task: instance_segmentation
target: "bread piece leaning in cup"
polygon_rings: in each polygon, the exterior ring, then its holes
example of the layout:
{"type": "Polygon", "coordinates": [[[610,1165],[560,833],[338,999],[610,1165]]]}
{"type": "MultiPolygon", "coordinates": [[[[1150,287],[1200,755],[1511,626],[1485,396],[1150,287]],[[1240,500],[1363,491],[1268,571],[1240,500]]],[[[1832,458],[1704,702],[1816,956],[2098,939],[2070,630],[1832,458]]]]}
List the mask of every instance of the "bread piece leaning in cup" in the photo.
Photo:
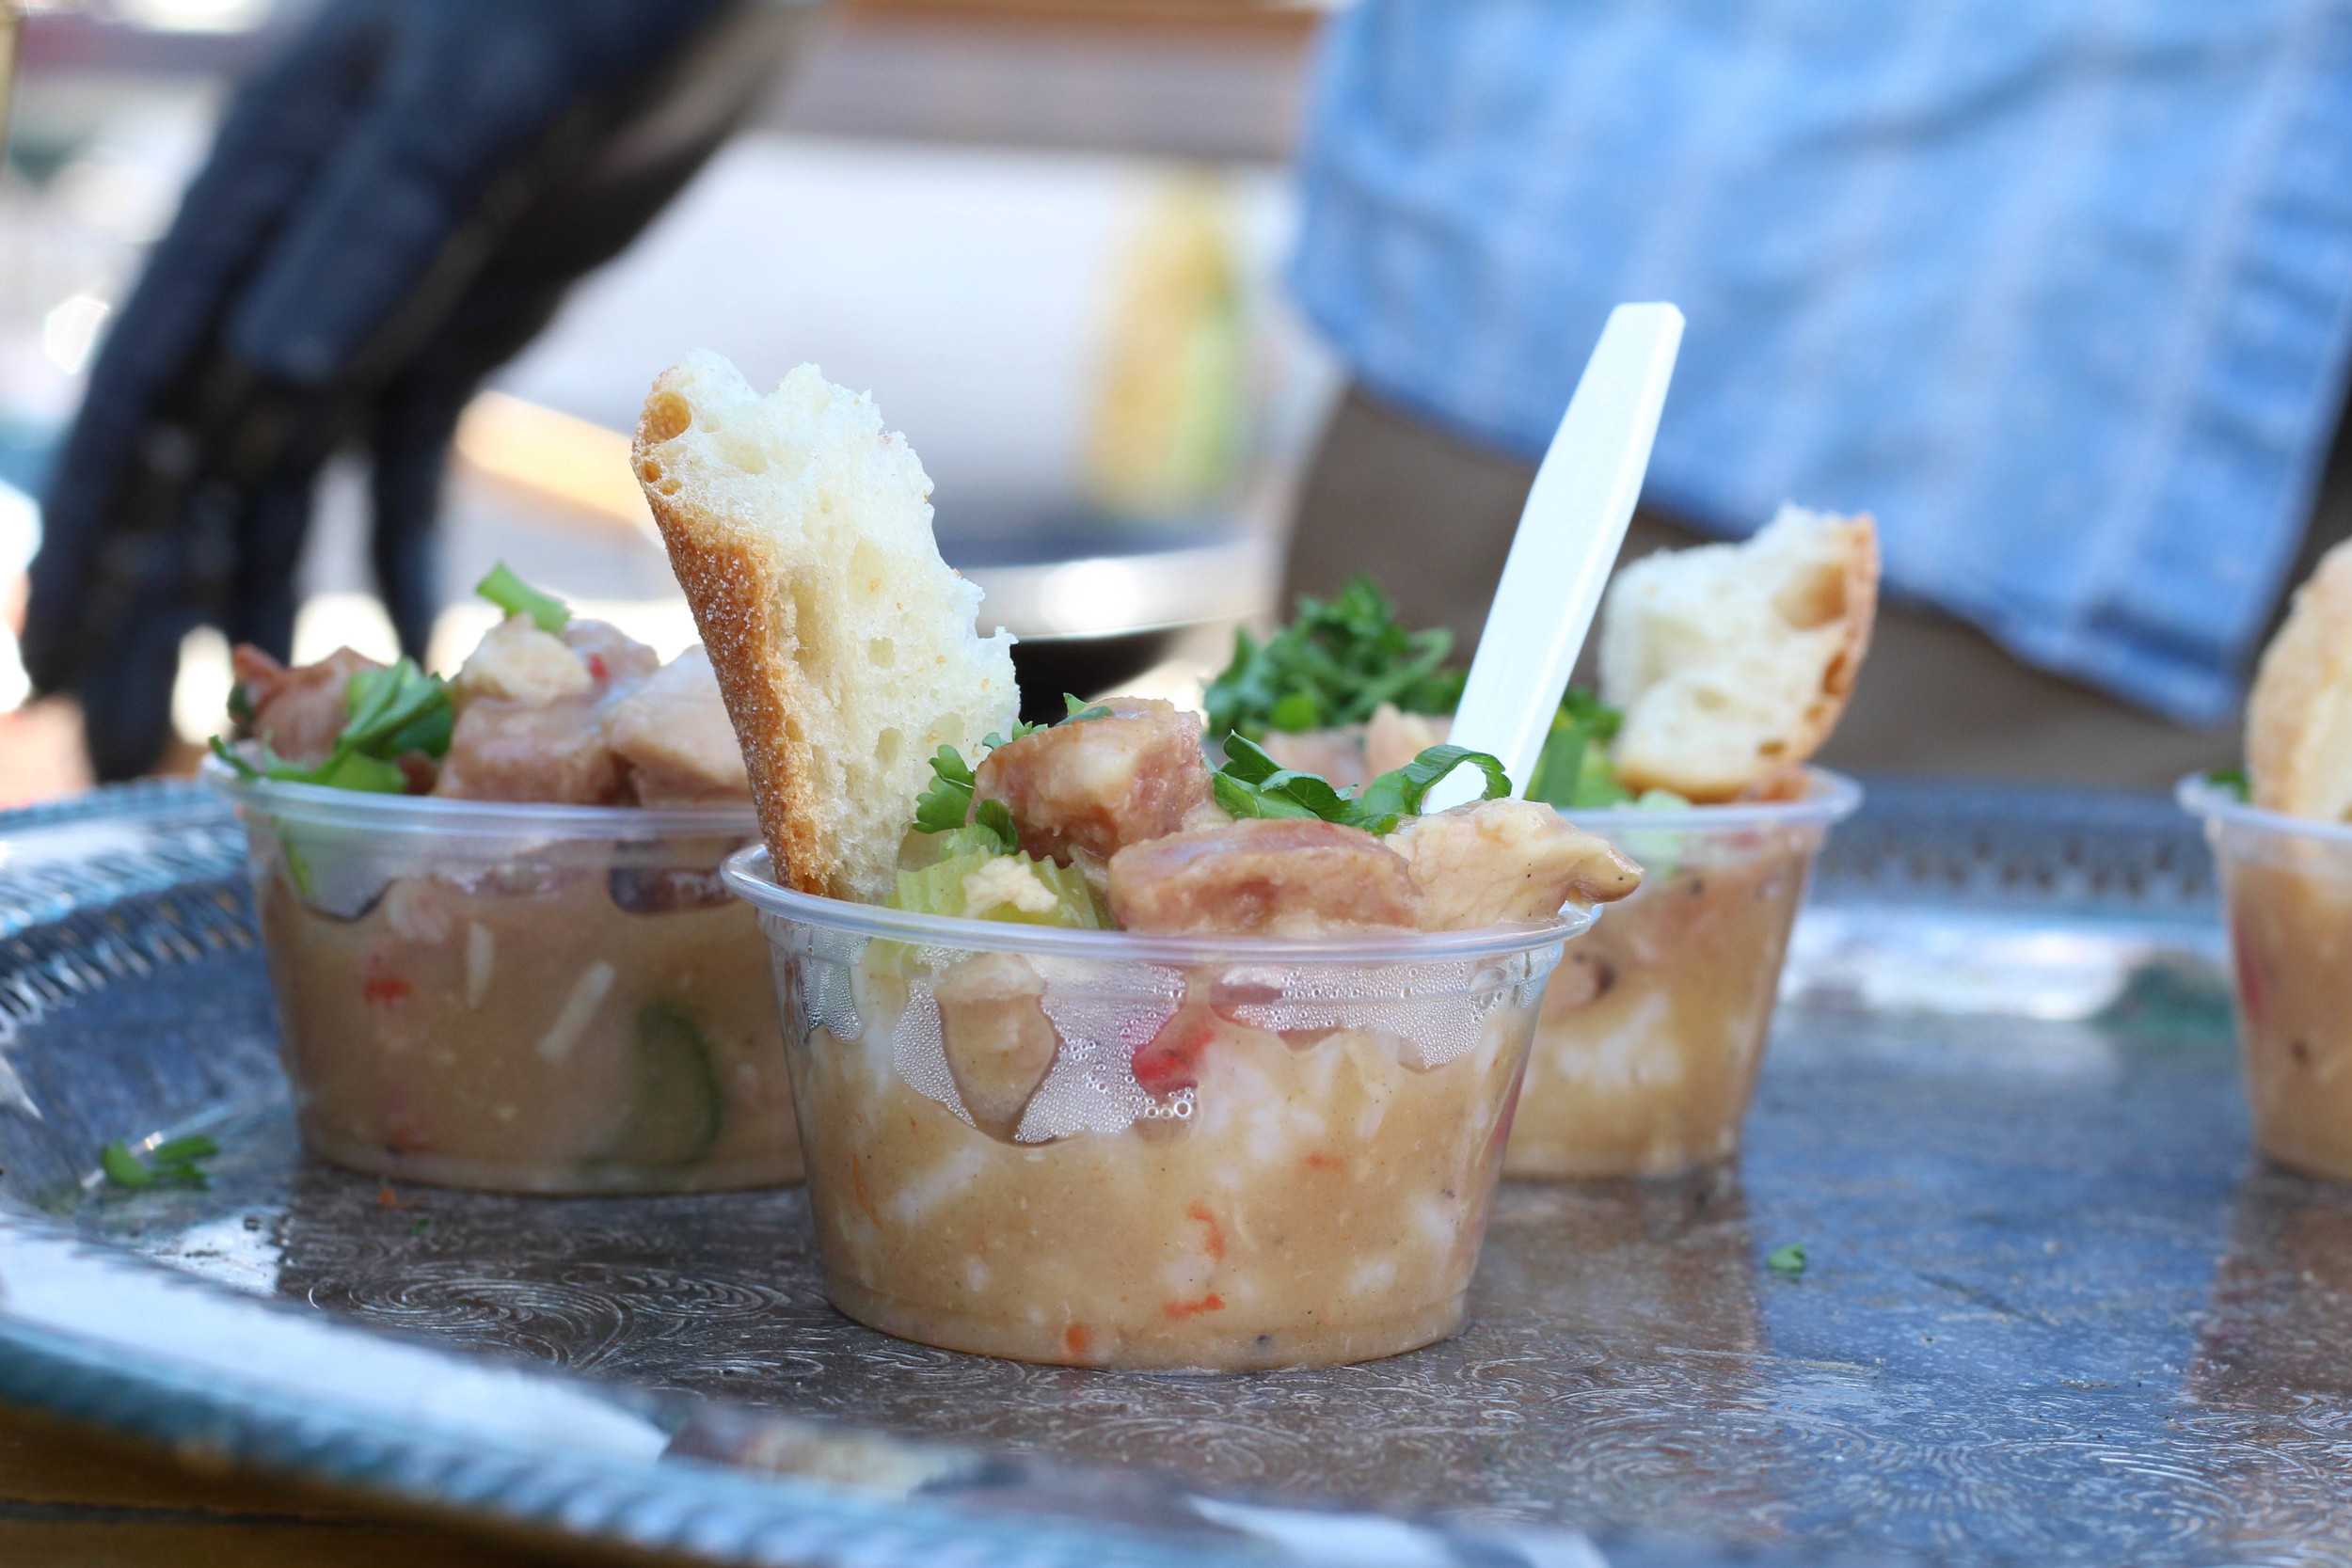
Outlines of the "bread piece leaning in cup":
{"type": "Polygon", "coordinates": [[[982,638],[974,626],[982,593],[943,562],[932,531],[931,484],[903,436],[885,430],[872,399],[828,383],[815,366],[801,365],[763,397],[721,355],[696,352],[657,378],[644,404],[633,445],[635,467],[726,700],[778,879],[797,891],[874,901],[889,892],[913,801],[930,780],[930,759],[943,744],[973,756],[983,736],[1012,728],[1018,705],[1009,632],[982,638]]]}
{"type": "Polygon", "coordinates": [[[2352,821],[2352,541],[2332,547],[2296,593],[2287,617],[2261,657],[2249,698],[2246,753],[2250,801],[2257,807],[2291,816],[2332,822],[2352,821]]]}
{"type": "Polygon", "coordinates": [[[1864,659],[1875,616],[1880,563],[1875,525],[1867,515],[1843,517],[1785,505],[1769,525],[1743,542],[1708,545],[1645,557],[1618,571],[1604,600],[1597,657],[1601,699],[1625,714],[1611,754],[1620,780],[1634,790],[1665,789],[1700,803],[1769,797],[1785,787],[1836,726],[1864,659]]]}

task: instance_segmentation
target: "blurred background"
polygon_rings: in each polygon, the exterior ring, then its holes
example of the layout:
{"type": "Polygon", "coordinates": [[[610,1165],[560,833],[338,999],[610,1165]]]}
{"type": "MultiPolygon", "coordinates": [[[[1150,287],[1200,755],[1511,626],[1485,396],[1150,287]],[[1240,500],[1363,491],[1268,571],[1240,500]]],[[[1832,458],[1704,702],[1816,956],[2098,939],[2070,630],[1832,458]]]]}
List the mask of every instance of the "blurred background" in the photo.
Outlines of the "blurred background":
{"type": "MultiPolygon", "coordinates": [[[[910,431],[936,486],[943,552],[987,590],[987,610],[1025,637],[1025,682],[1121,680],[1177,653],[1220,657],[1233,623],[1272,604],[1276,533],[1338,378],[1275,286],[1295,218],[1283,167],[1297,120],[1316,8],[1240,0],[857,0],[810,12],[746,122],[628,251],[568,295],[554,322],[466,406],[448,479],[432,662],[453,669],[495,615],[467,589],[501,558],[669,654],[694,636],[627,462],[628,432],[652,375],[691,345],[720,346],[763,385],[801,359],[878,397],[891,426],[910,431]]],[[[88,783],[72,701],[33,704],[17,646],[46,472],[74,414],[96,346],[212,142],[229,89],[301,27],[313,0],[113,0],[25,8],[0,206],[0,806],[39,800],[88,783]]],[[[294,657],[315,659],[342,643],[388,660],[398,649],[367,569],[367,484],[351,459],[327,466],[298,566],[294,657]]],[[[227,639],[204,626],[183,639],[167,768],[191,767],[230,690],[227,639]]]]}
{"type": "Polygon", "coordinates": [[[1843,768],[2152,786],[2234,760],[2247,677],[2295,582],[2352,532],[2352,451],[2341,419],[2352,345],[2352,12],[2336,0],[1748,8],[1683,0],[0,0],[17,66],[0,199],[0,804],[190,764],[223,708],[232,641],[310,660],[342,644],[453,666],[491,615],[466,589],[498,559],[669,653],[691,636],[624,456],[648,379],[692,346],[720,347],[763,386],[803,359],[877,400],[931,472],[944,554],[982,584],[1035,706],[1118,685],[1174,696],[1241,623],[1370,570],[1407,621],[1474,640],[1532,472],[1611,305],[1671,298],[1691,323],[1629,554],[1753,531],[1784,501],[1877,515],[1886,584],[1866,674],[1823,760],[1843,768]]]}

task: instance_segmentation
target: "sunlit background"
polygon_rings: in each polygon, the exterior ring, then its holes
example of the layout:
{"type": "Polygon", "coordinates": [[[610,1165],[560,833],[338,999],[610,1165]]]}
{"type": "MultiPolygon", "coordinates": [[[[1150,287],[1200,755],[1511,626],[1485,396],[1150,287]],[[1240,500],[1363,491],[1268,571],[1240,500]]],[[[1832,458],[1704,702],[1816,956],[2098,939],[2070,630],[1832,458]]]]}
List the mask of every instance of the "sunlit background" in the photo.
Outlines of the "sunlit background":
{"type": "MultiPolygon", "coordinates": [[[[761,381],[805,358],[878,398],[890,423],[908,432],[935,483],[943,551],[988,591],[983,617],[1069,646],[1073,670],[1105,669],[1123,685],[1169,688],[1271,597],[1278,527],[1337,377],[1285,309],[1275,282],[1293,217],[1280,166],[1291,147],[1316,7],[1213,0],[872,0],[822,10],[759,117],[622,260],[580,288],[552,330],[501,373],[464,420],[445,517],[444,597],[433,658],[450,669],[492,616],[464,590],[500,558],[668,654],[693,636],[627,465],[627,432],[651,376],[691,346],[717,346],[761,381]]],[[[227,88],[310,0],[50,0],[23,9],[8,155],[0,172],[0,805],[79,788],[78,716],[56,702],[32,705],[15,644],[43,471],[113,310],[204,150],[227,88]]],[[[367,587],[360,477],[330,470],[303,564],[294,657],[314,659],[342,643],[389,658],[394,634],[367,587]]],[[[227,645],[209,629],[190,636],[172,707],[185,762],[217,725],[229,687],[227,645]]]]}

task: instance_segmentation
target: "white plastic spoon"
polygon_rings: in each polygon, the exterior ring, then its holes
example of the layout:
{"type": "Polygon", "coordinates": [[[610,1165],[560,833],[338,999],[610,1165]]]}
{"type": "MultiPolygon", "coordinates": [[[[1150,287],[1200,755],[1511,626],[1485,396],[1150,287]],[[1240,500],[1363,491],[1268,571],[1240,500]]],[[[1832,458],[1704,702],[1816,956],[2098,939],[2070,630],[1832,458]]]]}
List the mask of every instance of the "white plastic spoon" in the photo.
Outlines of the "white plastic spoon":
{"type": "MultiPolygon", "coordinates": [[[[1449,740],[1497,756],[1523,797],[1635,508],[1685,325],[1678,308],[1663,303],[1621,305],[1612,311],[1533,483],[1470,667],[1449,740]]],[[[1483,782],[1475,768],[1459,768],[1431,790],[1422,810],[1437,812],[1476,799],[1483,782]]]]}

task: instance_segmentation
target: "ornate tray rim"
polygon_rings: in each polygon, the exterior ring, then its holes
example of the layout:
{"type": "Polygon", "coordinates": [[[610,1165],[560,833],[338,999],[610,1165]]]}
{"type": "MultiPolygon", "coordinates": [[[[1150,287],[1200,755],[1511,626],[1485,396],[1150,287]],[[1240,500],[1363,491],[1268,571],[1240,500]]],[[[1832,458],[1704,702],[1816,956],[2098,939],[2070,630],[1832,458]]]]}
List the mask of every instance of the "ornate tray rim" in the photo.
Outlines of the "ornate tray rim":
{"type": "MultiPolygon", "coordinates": [[[[850,1490],[787,1475],[743,1472],[688,1457],[637,1457],[500,1437],[453,1420],[391,1416],[262,1375],[231,1376],[113,1336],[85,1334],[22,1310],[5,1289],[10,1275],[52,1278],[62,1291],[126,1292],[165,1311],[198,1301],[224,1324],[266,1338],[296,1321],[381,1354],[429,1357],[452,1378],[491,1376],[555,1391],[654,1423],[657,1401],[596,1380],[553,1370],[502,1368],[454,1350],[244,1295],[97,1242],[48,1217],[0,1200],[0,1399],[144,1442],[348,1490],[407,1510],[453,1517],[537,1539],[713,1561],[1059,1565],[1371,1561],[1368,1539],[1339,1530],[1328,1552],[1301,1547],[1318,1526],[1363,1525],[1407,1561],[1449,1560],[1430,1553],[1475,1542],[1475,1561],[1601,1565],[1606,1560],[1583,1536],[1555,1528],[1465,1534],[1382,1515],[1272,1507],[1299,1526],[1199,1540],[1097,1519],[978,1513],[940,1498],[850,1490]]],[[[2153,946],[2203,953],[2216,933],[2208,869],[2159,860],[2153,878],[2078,867],[2054,882],[2004,874],[1972,893],[1959,870],[1912,865],[1892,876],[1874,866],[1866,820],[1863,841],[1825,867],[1858,909],[1939,896],[1981,903],[1995,916],[2062,921],[2098,913],[2144,927],[2153,946]]],[[[0,850],[20,834],[117,820],[229,829],[232,820],[219,799],[191,784],[135,785],[0,815],[0,850]]],[[[13,877],[0,852],[0,940],[79,911],[68,859],[13,877]]],[[[2040,810],[2194,834],[2194,828],[2162,799],[2039,791],[2040,810]]],[[[2016,791],[1921,783],[1892,785],[1895,800],[1929,792],[1960,817],[1992,820],[2019,808],[2016,791]]],[[[172,887],[187,870],[150,867],[144,879],[111,883],[113,895],[172,887]]],[[[1677,1563],[1759,1560],[1752,1551],[1728,1549],[1721,1560],[1695,1544],[1675,1554],[1677,1563]]]]}

